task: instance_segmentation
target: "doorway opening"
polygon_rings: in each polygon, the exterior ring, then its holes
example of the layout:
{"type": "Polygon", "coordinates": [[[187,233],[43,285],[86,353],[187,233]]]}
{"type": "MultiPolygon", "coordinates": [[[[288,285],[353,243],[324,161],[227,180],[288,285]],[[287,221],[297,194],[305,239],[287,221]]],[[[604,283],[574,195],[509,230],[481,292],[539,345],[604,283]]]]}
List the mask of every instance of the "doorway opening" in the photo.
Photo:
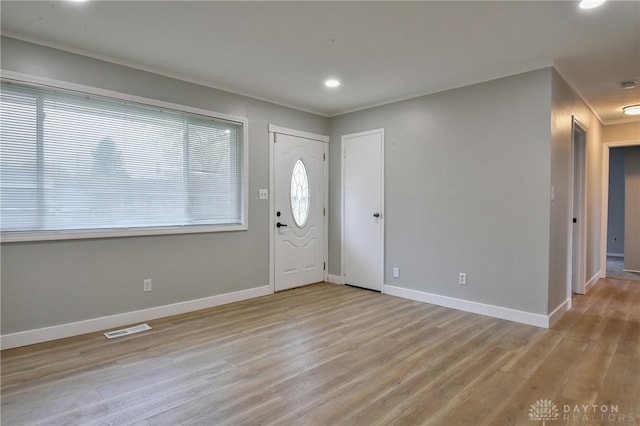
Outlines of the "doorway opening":
{"type": "MultiPolygon", "coordinates": [[[[616,173],[620,174],[621,161],[615,157],[621,153],[615,151],[619,148],[635,147],[640,150],[640,140],[635,141],[628,141],[608,142],[603,144],[602,161],[603,176],[602,181],[602,213],[601,246],[600,250],[602,270],[602,277],[612,277],[635,280],[640,280],[640,274],[632,271],[625,271],[624,260],[624,226],[610,224],[610,215],[613,208],[613,214],[617,214],[618,218],[612,218],[613,221],[620,221],[620,212],[614,211],[625,207],[620,205],[620,197],[624,198],[624,194],[614,194],[610,182],[613,174],[613,179],[621,179],[616,173]],[[615,238],[614,244],[608,244],[615,238]],[[614,166],[619,170],[613,170],[614,166]],[[614,200],[617,196],[618,201],[614,200]]],[[[622,189],[618,187],[618,191],[622,189]]]]}

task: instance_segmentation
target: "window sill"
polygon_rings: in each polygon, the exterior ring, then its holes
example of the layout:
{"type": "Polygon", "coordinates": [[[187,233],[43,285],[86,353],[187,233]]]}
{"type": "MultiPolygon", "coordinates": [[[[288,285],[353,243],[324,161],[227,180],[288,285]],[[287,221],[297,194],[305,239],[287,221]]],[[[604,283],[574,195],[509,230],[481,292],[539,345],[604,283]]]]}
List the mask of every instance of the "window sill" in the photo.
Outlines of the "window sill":
{"type": "Polygon", "coordinates": [[[0,235],[0,243],[28,242],[91,239],[147,236],[170,235],[176,235],[241,231],[248,231],[248,226],[241,224],[234,224],[232,225],[204,225],[140,228],[106,229],[50,231],[28,232],[5,232],[0,235]]]}

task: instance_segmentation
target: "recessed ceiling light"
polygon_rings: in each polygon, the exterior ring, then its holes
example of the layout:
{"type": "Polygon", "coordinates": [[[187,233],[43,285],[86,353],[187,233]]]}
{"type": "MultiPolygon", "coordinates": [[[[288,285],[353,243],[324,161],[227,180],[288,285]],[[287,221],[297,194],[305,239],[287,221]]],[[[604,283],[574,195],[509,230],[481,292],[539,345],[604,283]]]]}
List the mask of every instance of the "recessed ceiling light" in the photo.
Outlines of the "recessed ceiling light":
{"type": "Polygon", "coordinates": [[[324,83],[326,87],[333,88],[340,86],[340,81],[335,79],[329,79],[324,82],[324,83]]]}
{"type": "Polygon", "coordinates": [[[580,1],[579,6],[582,9],[592,9],[597,7],[603,4],[607,0],[584,0],[580,1]]]}
{"type": "Polygon", "coordinates": [[[640,115],[640,104],[636,105],[633,105],[627,106],[623,108],[623,112],[628,115],[640,115]]]}

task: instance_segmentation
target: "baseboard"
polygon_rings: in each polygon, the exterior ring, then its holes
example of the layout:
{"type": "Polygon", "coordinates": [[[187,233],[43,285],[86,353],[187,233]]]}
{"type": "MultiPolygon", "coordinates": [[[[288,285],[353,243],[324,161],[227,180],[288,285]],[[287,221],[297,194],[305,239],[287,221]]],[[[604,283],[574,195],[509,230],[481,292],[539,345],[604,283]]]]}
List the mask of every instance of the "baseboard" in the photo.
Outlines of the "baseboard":
{"type": "Polygon", "coordinates": [[[455,298],[409,289],[387,285],[383,285],[383,293],[404,298],[423,302],[445,307],[511,321],[544,328],[549,328],[550,318],[545,315],[516,310],[508,308],[455,298]]]}
{"type": "Polygon", "coordinates": [[[624,258],[624,253],[607,253],[606,256],[609,257],[615,257],[624,258]]]}
{"type": "Polygon", "coordinates": [[[334,275],[329,274],[327,277],[327,282],[333,283],[335,284],[344,285],[344,279],[342,276],[334,275]]]}
{"type": "Polygon", "coordinates": [[[571,297],[569,297],[548,316],[548,328],[552,327],[562,316],[565,313],[572,307],[571,297]]]}
{"type": "Polygon", "coordinates": [[[601,276],[601,271],[598,271],[585,285],[585,294],[597,283],[601,276]]]}
{"type": "Polygon", "coordinates": [[[144,322],[159,318],[186,313],[239,301],[267,295],[274,293],[270,285],[188,301],[130,312],[48,327],[9,334],[1,336],[0,345],[2,350],[44,342],[83,334],[96,332],[140,322],[144,322]]]}

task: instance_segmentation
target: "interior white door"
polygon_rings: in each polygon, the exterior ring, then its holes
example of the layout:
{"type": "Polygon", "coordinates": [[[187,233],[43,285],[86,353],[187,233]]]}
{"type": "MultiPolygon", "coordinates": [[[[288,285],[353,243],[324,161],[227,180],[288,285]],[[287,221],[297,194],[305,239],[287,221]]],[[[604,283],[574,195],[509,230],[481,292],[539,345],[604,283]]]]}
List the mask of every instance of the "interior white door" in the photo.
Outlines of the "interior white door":
{"type": "Polygon", "coordinates": [[[324,281],[324,158],[325,142],[284,134],[276,133],[274,139],[274,203],[275,213],[274,282],[275,292],[308,284],[324,281]]]}
{"type": "Polygon", "coordinates": [[[586,165],[586,130],[574,120],[573,125],[573,147],[572,208],[571,241],[571,284],[573,292],[580,294],[585,294],[585,277],[586,247],[585,242],[586,231],[585,216],[586,206],[585,202],[586,198],[585,191],[586,173],[585,169],[586,165]]]}
{"type": "Polygon", "coordinates": [[[372,131],[342,136],[343,184],[343,243],[342,247],[343,273],[345,284],[381,291],[382,287],[384,266],[383,257],[383,149],[384,131],[381,129],[372,131]]]}

